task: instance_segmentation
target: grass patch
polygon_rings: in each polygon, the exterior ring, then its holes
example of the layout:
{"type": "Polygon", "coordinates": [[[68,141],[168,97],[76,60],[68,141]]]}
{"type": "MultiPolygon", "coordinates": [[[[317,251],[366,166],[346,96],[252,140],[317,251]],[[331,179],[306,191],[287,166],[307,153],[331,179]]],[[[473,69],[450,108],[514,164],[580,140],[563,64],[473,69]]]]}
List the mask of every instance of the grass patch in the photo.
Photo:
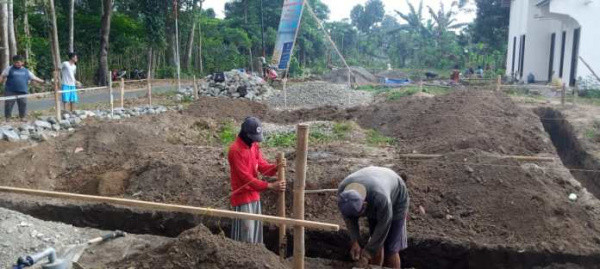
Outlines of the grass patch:
{"type": "Polygon", "coordinates": [[[351,122],[335,122],[333,126],[333,133],[335,137],[339,139],[343,139],[347,138],[349,133],[353,130],[353,126],[351,122]]]}
{"type": "Polygon", "coordinates": [[[292,132],[290,133],[280,133],[272,134],[266,137],[265,140],[262,144],[266,147],[291,147],[295,146],[297,137],[296,138],[296,133],[292,132]]]}
{"type": "Polygon", "coordinates": [[[217,134],[219,141],[222,145],[227,146],[231,144],[236,139],[237,131],[236,133],[236,128],[233,121],[227,121],[222,124],[217,134]]]}
{"type": "Polygon", "coordinates": [[[394,145],[395,141],[393,138],[385,136],[378,131],[372,129],[367,131],[367,137],[366,139],[368,144],[372,146],[389,146],[394,145]]]}
{"type": "Polygon", "coordinates": [[[361,85],[356,88],[356,90],[358,90],[370,92],[377,94],[384,92],[390,91],[391,88],[386,86],[380,85],[361,85]]]}
{"type": "Polygon", "coordinates": [[[400,99],[401,98],[414,95],[415,94],[422,91],[422,92],[434,95],[442,95],[446,94],[450,92],[451,88],[438,86],[425,86],[422,88],[417,85],[411,85],[390,91],[387,95],[386,99],[391,101],[400,99]]]}

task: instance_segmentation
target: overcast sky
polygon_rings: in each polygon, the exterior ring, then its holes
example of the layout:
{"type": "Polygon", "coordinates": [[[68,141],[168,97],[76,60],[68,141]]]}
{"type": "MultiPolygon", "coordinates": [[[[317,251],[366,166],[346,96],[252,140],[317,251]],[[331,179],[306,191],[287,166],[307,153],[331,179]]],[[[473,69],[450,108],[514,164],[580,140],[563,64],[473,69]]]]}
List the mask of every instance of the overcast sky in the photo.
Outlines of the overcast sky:
{"type": "MultiPolygon", "coordinates": [[[[336,21],[348,18],[351,10],[356,4],[364,4],[368,0],[320,0],[329,6],[330,12],[329,20],[336,21]]],[[[387,14],[396,16],[394,10],[398,10],[402,12],[407,12],[409,9],[406,0],[382,0],[387,14]]],[[[206,8],[213,8],[215,11],[218,17],[222,18],[224,15],[224,5],[228,0],[205,0],[203,7],[206,8]]],[[[430,18],[429,14],[427,11],[427,6],[431,6],[434,10],[438,11],[441,2],[443,2],[447,10],[454,0],[423,0],[423,5],[424,7],[423,11],[426,18],[430,18]]],[[[471,22],[475,17],[475,12],[463,12],[458,14],[458,22],[471,22]]],[[[408,0],[418,9],[419,0],[408,0]]],[[[467,7],[474,10],[473,3],[467,7]]],[[[262,0],[266,2],[270,0],[262,0]]]]}

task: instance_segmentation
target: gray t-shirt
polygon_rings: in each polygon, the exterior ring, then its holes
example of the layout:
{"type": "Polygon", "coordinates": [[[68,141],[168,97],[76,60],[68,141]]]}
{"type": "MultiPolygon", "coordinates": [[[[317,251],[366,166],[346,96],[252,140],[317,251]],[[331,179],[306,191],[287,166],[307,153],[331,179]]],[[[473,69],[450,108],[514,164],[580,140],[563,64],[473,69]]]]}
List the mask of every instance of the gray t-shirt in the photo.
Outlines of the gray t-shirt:
{"type": "MultiPolygon", "coordinates": [[[[374,255],[383,245],[391,226],[392,221],[405,218],[408,211],[409,201],[409,195],[405,184],[402,178],[392,170],[387,168],[370,166],[357,171],[345,178],[340,184],[338,190],[338,194],[344,191],[347,185],[351,183],[359,183],[365,186],[366,190],[366,198],[367,206],[365,214],[367,218],[376,220],[377,226],[373,228],[373,233],[365,248],[370,254],[374,255]]],[[[345,222],[351,238],[354,242],[360,238],[358,218],[352,218],[344,217],[345,222]]]]}
{"type": "Polygon", "coordinates": [[[72,86],[76,86],[76,81],[75,77],[76,69],[77,66],[74,64],[72,64],[68,61],[66,61],[62,63],[61,70],[61,80],[63,85],[72,86]]]}

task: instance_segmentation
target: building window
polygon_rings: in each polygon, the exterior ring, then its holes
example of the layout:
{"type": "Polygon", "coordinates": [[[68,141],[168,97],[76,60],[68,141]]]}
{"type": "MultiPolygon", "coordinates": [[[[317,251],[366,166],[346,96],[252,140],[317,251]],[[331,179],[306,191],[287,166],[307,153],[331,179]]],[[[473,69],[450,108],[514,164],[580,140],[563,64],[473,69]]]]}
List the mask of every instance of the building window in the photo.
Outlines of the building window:
{"type": "Polygon", "coordinates": [[[522,78],[524,74],[524,65],[525,53],[526,35],[522,35],[521,38],[520,54],[519,61],[519,74],[520,78],[522,78]]]}
{"type": "Polygon", "coordinates": [[[517,38],[516,35],[513,39],[513,44],[512,57],[512,61],[511,74],[513,77],[516,76],[515,71],[516,52],[516,50],[517,38]]]}
{"type": "Polygon", "coordinates": [[[563,78],[564,64],[565,49],[566,43],[566,31],[563,31],[562,34],[561,53],[560,59],[559,76],[561,78],[563,78]]]}
{"type": "Polygon", "coordinates": [[[569,85],[571,86],[575,86],[577,79],[577,68],[579,53],[579,45],[581,28],[576,28],[573,34],[573,45],[571,63],[570,77],[570,81],[569,85]]]}
{"type": "Polygon", "coordinates": [[[550,46],[549,64],[548,77],[548,82],[551,82],[553,77],[554,69],[553,70],[554,61],[555,47],[556,33],[552,33],[551,35],[550,46]]]}

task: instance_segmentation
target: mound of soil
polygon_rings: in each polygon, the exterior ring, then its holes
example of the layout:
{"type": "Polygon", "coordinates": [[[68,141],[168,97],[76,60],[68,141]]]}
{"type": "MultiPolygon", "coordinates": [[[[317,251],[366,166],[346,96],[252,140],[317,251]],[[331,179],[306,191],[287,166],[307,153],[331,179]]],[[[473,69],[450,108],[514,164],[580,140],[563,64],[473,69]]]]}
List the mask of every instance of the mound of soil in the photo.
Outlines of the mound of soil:
{"type": "Polygon", "coordinates": [[[108,268],[203,268],[211,269],[212,268],[218,269],[223,268],[255,268],[286,269],[290,267],[287,263],[280,261],[279,257],[261,245],[251,245],[231,240],[221,235],[213,235],[208,228],[201,225],[181,234],[175,241],[167,243],[159,247],[142,254],[137,254],[107,265],[108,268]]]}
{"type": "Polygon", "coordinates": [[[197,117],[218,118],[232,118],[236,120],[242,120],[248,116],[254,116],[262,118],[267,114],[268,109],[267,105],[262,104],[245,99],[233,99],[220,97],[203,97],[192,104],[185,113],[189,115],[197,117]]]}
{"type": "Polygon", "coordinates": [[[377,74],[378,77],[383,77],[391,79],[404,79],[408,78],[407,74],[399,70],[386,70],[378,73],[377,74]]]}
{"type": "Polygon", "coordinates": [[[416,235],[432,238],[444,238],[457,242],[482,244],[492,246],[505,246],[537,251],[582,254],[590,254],[599,252],[600,228],[597,224],[600,219],[600,212],[597,200],[584,190],[559,163],[545,164],[522,163],[508,159],[501,159],[491,154],[472,149],[459,151],[445,155],[443,159],[418,162],[398,162],[394,169],[405,170],[411,176],[408,182],[411,198],[411,212],[409,230],[416,235]],[[567,199],[568,193],[576,193],[580,198],[575,203],[567,199]]]}

